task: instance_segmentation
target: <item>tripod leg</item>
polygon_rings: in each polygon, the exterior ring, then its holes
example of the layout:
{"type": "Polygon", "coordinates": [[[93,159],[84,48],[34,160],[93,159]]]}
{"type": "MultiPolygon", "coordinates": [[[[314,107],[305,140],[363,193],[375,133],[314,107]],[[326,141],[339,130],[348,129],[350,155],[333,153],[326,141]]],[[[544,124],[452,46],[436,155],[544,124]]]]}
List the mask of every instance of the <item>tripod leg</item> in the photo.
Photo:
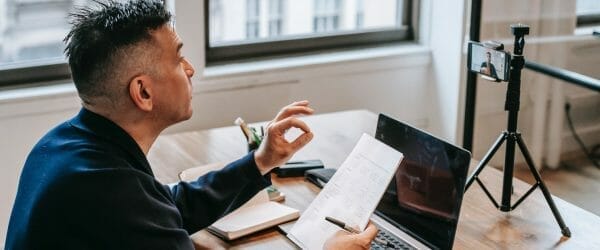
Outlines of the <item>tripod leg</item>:
{"type": "Polygon", "coordinates": [[[468,179],[467,183],[465,187],[465,192],[479,175],[479,174],[491,159],[494,155],[495,153],[502,144],[506,138],[507,136],[507,132],[503,132],[498,138],[479,163],[475,170],[468,179]]]}
{"type": "Polygon", "coordinates": [[[517,133],[517,142],[530,170],[537,182],[555,218],[561,229],[562,234],[567,237],[571,236],[570,230],[563,221],[562,217],[557,208],[548,189],[542,179],[539,173],[535,167],[534,163],[526,146],[522,139],[521,135],[517,133]]]}
{"type": "Polygon", "coordinates": [[[503,178],[502,197],[501,201],[500,210],[506,212],[511,211],[511,199],[513,192],[513,176],[514,166],[516,138],[515,133],[508,132],[506,145],[504,166],[503,171],[503,178]]]}

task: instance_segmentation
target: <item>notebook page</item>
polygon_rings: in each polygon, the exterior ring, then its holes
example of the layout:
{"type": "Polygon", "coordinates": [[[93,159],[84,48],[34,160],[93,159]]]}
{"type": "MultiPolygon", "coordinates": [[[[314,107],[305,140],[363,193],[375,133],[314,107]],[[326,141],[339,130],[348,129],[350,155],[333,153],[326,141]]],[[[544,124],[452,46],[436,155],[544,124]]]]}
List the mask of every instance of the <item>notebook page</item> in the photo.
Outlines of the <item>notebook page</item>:
{"type": "Polygon", "coordinates": [[[304,249],[322,249],[325,241],[341,229],[325,220],[326,215],[332,217],[364,230],[370,217],[397,169],[403,157],[402,153],[364,133],[355,147],[327,184],[305,211],[291,230],[287,237],[304,249]]]}

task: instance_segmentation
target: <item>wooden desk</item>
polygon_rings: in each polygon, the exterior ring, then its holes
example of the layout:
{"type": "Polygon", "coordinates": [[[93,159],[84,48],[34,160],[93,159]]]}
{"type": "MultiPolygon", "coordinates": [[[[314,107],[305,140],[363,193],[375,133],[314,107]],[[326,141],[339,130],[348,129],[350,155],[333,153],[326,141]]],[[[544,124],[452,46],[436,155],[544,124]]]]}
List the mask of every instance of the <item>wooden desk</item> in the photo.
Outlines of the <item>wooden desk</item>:
{"type": "MultiPolygon", "coordinates": [[[[465,194],[455,241],[454,249],[540,249],[557,248],[580,249],[600,249],[600,238],[597,231],[600,226],[600,217],[573,205],[559,198],[553,197],[555,202],[572,234],[572,238],[564,238],[540,191],[536,190],[514,211],[507,213],[496,210],[479,186],[474,184],[465,194]]],[[[170,183],[178,180],[177,174],[187,168],[217,162],[228,162],[241,157],[247,152],[243,137],[238,127],[234,126],[207,130],[166,135],[159,137],[149,154],[149,160],[158,179],[164,183],[170,183]]],[[[377,115],[368,111],[359,110],[311,116],[302,118],[311,128],[315,135],[313,141],[297,154],[293,159],[321,159],[327,167],[338,167],[350,152],[363,132],[373,135],[375,130],[377,115]]],[[[294,249],[284,236],[274,229],[269,229],[231,242],[225,242],[203,230],[191,236],[194,242],[210,248],[280,249],[294,249]]],[[[303,211],[315,197],[319,189],[300,178],[277,178],[273,175],[273,183],[286,194],[285,204],[303,211]]],[[[502,172],[488,166],[480,176],[492,194],[500,199],[502,180],[502,172]]],[[[514,180],[514,201],[526,192],[529,186],[522,181],[514,180]]]]}

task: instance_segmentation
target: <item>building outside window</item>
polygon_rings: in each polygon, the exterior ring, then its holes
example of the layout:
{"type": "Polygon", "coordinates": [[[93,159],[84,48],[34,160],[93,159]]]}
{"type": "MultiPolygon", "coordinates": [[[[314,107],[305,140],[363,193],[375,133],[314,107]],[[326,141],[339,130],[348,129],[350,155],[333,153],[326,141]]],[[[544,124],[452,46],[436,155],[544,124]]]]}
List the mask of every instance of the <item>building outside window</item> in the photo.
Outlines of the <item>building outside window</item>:
{"type": "Polygon", "coordinates": [[[284,0],[269,0],[269,37],[276,37],[282,35],[284,22],[283,17],[284,19],[284,0]]]}
{"type": "Polygon", "coordinates": [[[76,1],[64,0],[29,1],[19,0],[0,0],[0,4],[4,13],[1,13],[2,22],[0,22],[0,36],[2,47],[0,51],[0,63],[4,64],[13,63],[49,58],[62,58],[62,51],[64,47],[62,40],[68,31],[69,27],[66,18],[68,11],[75,3],[76,1]]]}
{"type": "MultiPolygon", "coordinates": [[[[379,0],[375,1],[351,0],[207,0],[204,7],[207,35],[207,64],[266,56],[308,52],[401,41],[408,41],[412,39],[413,28],[409,18],[397,23],[397,16],[410,17],[412,0],[379,0]]],[[[0,80],[0,86],[14,85],[70,79],[70,72],[63,53],[64,45],[63,40],[70,28],[67,15],[74,7],[92,4],[90,0],[0,0],[0,80]]],[[[172,4],[177,1],[168,0],[166,4],[172,4]]]]}
{"type": "Polygon", "coordinates": [[[356,0],[356,27],[358,28],[362,28],[364,25],[364,1],[362,0],[356,0]]]}
{"type": "MultiPolygon", "coordinates": [[[[218,37],[213,35],[212,30],[207,38],[206,61],[208,65],[275,55],[283,55],[352,47],[406,41],[413,39],[414,28],[411,21],[416,18],[413,14],[412,0],[380,0],[374,1],[352,0],[227,0],[221,2],[221,8],[223,19],[222,36],[218,37]],[[247,18],[237,18],[241,16],[247,18]]],[[[211,30],[214,15],[219,12],[210,11],[213,7],[209,6],[205,10],[207,26],[211,30]]],[[[207,1],[210,6],[214,1],[207,1]]]]}
{"type": "MultiPolygon", "coordinates": [[[[92,0],[0,0],[0,87],[11,85],[17,85],[70,79],[70,71],[63,52],[65,47],[63,40],[72,26],[68,22],[68,14],[75,8],[79,6],[86,6],[92,4],[92,0]]],[[[128,0],[115,0],[120,3],[128,0]]]]}
{"type": "Polygon", "coordinates": [[[65,45],[62,41],[70,29],[67,17],[70,10],[75,6],[89,4],[89,0],[0,0],[0,75],[0,86],[29,82],[42,79],[68,79],[70,75],[63,53],[65,45]]]}
{"type": "Polygon", "coordinates": [[[209,29],[210,35],[213,39],[218,40],[222,40],[223,38],[223,21],[222,0],[210,0],[210,27],[209,29]]]}
{"type": "Polygon", "coordinates": [[[255,39],[259,37],[260,25],[260,5],[259,0],[246,0],[246,39],[255,39]]]}
{"type": "Polygon", "coordinates": [[[314,32],[325,32],[334,31],[339,29],[341,12],[341,0],[314,0],[314,6],[313,29],[314,32]]]}

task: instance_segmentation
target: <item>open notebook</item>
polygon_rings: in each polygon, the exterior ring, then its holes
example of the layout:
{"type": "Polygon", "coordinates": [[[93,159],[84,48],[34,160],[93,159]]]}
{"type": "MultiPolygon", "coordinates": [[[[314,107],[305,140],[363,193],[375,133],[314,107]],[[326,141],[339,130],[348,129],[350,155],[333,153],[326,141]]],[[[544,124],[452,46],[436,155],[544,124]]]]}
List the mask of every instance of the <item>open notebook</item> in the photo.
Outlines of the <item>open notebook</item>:
{"type": "MultiPolygon", "coordinates": [[[[268,188],[265,188],[242,206],[229,214],[223,217],[207,228],[211,232],[216,235],[227,240],[233,240],[252,233],[298,218],[300,214],[298,210],[284,205],[274,201],[278,197],[269,197],[268,188]]],[[[198,177],[210,171],[217,170],[223,167],[224,163],[216,163],[207,165],[191,168],[184,171],[179,174],[180,180],[185,181],[193,181],[198,177]]]]}

